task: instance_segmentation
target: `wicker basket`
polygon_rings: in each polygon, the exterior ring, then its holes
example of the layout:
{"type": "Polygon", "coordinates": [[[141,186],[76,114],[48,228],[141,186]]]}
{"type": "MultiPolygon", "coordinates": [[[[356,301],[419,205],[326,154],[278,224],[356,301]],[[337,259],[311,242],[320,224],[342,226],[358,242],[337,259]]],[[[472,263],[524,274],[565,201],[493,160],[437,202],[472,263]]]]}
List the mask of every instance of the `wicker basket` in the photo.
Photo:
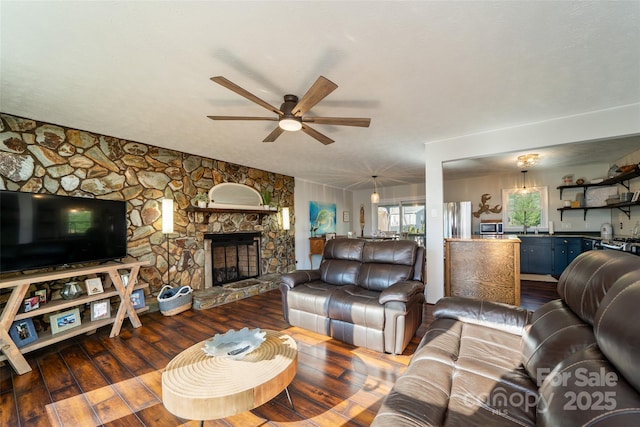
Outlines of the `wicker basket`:
{"type": "Polygon", "coordinates": [[[166,316],[172,316],[190,309],[192,305],[192,288],[189,286],[183,286],[179,288],[174,288],[169,285],[164,285],[157,297],[161,313],[166,316]]]}

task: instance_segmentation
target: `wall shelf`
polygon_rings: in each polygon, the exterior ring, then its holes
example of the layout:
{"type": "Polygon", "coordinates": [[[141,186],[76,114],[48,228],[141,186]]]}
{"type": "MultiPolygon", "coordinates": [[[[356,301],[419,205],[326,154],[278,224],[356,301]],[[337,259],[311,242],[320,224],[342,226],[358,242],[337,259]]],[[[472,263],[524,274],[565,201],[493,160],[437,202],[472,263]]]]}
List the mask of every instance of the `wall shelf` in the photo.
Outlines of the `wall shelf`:
{"type": "Polygon", "coordinates": [[[189,213],[202,213],[204,216],[204,222],[208,222],[210,217],[212,214],[227,213],[254,214],[258,215],[261,221],[265,215],[269,215],[277,212],[277,208],[265,209],[241,209],[219,208],[201,208],[192,206],[188,206],[185,210],[189,213]]]}
{"type": "MultiPolygon", "coordinates": [[[[611,178],[606,179],[599,183],[580,184],[558,186],[557,188],[560,192],[560,199],[562,199],[563,190],[580,188],[582,189],[586,200],[586,192],[588,188],[611,186],[619,184],[623,186],[628,190],[630,189],[630,180],[635,178],[640,177],[640,169],[637,164],[634,169],[611,178]]],[[[563,220],[563,215],[565,211],[570,211],[583,210],[583,219],[586,220],[587,212],[590,210],[601,209],[618,209],[625,214],[630,219],[631,206],[635,206],[640,205],[638,202],[623,202],[602,206],[596,206],[590,207],[588,206],[575,208],[569,207],[565,207],[559,208],[561,221],[563,220]]]]}

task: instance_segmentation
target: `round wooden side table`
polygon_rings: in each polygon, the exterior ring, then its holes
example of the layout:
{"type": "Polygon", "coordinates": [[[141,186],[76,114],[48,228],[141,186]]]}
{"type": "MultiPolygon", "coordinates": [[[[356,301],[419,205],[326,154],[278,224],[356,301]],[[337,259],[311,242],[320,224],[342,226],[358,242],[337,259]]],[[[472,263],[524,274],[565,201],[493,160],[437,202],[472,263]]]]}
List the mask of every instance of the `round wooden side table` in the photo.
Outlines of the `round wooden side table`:
{"type": "Polygon", "coordinates": [[[169,412],[184,419],[199,420],[219,419],[238,414],[257,407],[269,401],[284,390],[291,405],[293,406],[287,387],[296,375],[298,353],[295,341],[284,333],[272,330],[264,330],[266,334],[266,340],[254,351],[239,359],[224,358],[209,356],[203,351],[204,341],[190,347],[171,360],[162,374],[162,396],[163,404],[169,412]]]}

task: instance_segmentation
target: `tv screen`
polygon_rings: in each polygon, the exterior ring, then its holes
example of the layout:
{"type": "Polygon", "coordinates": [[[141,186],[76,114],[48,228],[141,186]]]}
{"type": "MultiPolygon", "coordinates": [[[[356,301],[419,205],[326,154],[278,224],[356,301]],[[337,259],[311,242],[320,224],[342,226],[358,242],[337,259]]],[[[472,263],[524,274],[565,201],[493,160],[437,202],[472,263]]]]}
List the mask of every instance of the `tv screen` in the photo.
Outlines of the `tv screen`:
{"type": "Polygon", "coordinates": [[[126,202],[119,201],[19,192],[0,190],[0,273],[10,272],[72,264],[116,259],[125,257],[127,253],[127,235],[126,202]]]}

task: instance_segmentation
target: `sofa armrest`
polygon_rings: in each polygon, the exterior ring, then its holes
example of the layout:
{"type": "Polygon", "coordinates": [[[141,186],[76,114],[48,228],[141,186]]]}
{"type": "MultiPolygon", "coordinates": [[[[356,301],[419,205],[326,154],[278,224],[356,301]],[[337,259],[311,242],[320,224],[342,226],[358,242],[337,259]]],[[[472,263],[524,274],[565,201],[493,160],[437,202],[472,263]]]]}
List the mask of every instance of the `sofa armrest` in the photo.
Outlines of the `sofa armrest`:
{"type": "Polygon", "coordinates": [[[424,292],[424,283],[417,281],[401,281],[403,282],[398,282],[390,286],[382,291],[379,297],[379,303],[383,305],[392,301],[409,302],[414,295],[424,292]]]}
{"type": "Polygon", "coordinates": [[[307,283],[316,280],[320,279],[321,275],[319,270],[297,270],[290,273],[286,273],[281,276],[281,284],[285,285],[291,289],[300,284],[307,283]]]}
{"type": "Polygon", "coordinates": [[[525,326],[529,323],[531,312],[521,307],[500,303],[471,298],[459,297],[444,297],[437,302],[434,308],[434,318],[449,318],[454,319],[468,323],[479,325],[501,330],[517,335],[523,335],[525,326]]]}

